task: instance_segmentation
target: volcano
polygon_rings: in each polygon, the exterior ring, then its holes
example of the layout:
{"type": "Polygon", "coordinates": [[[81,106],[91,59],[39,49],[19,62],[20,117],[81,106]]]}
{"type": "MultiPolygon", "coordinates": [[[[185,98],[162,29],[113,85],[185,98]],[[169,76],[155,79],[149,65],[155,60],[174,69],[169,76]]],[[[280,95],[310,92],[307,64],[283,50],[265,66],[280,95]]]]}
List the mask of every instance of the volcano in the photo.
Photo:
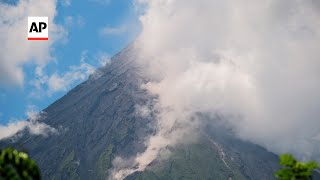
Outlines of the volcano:
{"type": "MultiPolygon", "coordinates": [[[[145,90],[141,88],[142,84],[148,82],[148,78],[143,74],[143,69],[136,64],[134,60],[138,57],[135,52],[134,48],[129,47],[114,56],[109,64],[99,69],[84,82],[74,88],[61,98],[42,111],[44,115],[39,121],[45,123],[59,131],[46,136],[32,135],[26,128],[13,137],[5,139],[0,142],[0,148],[10,146],[27,151],[40,167],[43,179],[113,179],[110,175],[115,157],[129,158],[146,149],[144,142],[145,138],[155,133],[154,123],[155,119],[151,116],[143,117],[136,112],[137,106],[150,104],[150,100],[158,98],[151,95],[145,90]]],[[[278,167],[278,156],[255,144],[238,139],[231,130],[222,126],[218,121],[206,127],[198,141],[190,144],[179,144],[173,147],[168,147],[171,153],[170,157],[163,160],[154,160],[143,172],[135,172],[124,179],[274,179],[274,174],[278,167]]]]}

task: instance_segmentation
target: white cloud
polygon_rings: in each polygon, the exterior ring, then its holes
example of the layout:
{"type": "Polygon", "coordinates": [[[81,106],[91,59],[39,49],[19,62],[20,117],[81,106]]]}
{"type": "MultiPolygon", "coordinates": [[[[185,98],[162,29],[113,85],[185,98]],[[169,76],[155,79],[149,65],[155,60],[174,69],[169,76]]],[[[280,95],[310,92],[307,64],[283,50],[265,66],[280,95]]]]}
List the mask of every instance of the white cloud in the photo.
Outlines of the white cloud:
{"type": "Polygon", "coordinates": [[[69,71],[61,75],[57,74],[54,74],[49,77],[48,78],[48,83],[47,81],[49,95],[56,92],[63,91],[70,89],[70,85],[74,84],[75,82],[82,81],[86,80],[88,76],[94,73],[95,72],[95,68],[91,65],[85,62],[86,56],[87,56],[87,52],[85,50],[82,54],[79,66],[71,66],[69,71]]]}
{"type": "Polygon", "coordinates": [[[125,33],[128,32],[128,26],[126,25],[121,25],[118,27],[105,27],[101,29],[100,29],[99,33],[101,34],[99,35],[120,35],[125,33]]]}
{"type": "Polygon", "coordinates": [[[70,27],[71,25],[72,27],[74,23],[74,19],[73,16],[66,16],[64,19],[64,25],[70,27]]]}
{"type": "Polygon", "coordinates": [[[79,16],[66,16],[64,19],[64,24],[65,26],[70,28],[73,27],[83,27],[85,24],[85,20],[83,16],[77,15],[79,16]]]}
{"type": "Polygon", "coordinates": [[[27,127],[31,134],[38,135],[48,136],[50,134],[57,134],[58,132],[55,128],[51,127],[45,123],[39,122],[46,117],[46,113],[44,112],[38,111],[36,106],[30,105],[29,105],[27,109],[26,114],[28,118],[29,122],[28,120],[26,126],[27,127]]]}
{"type": "Polygon", "coordinates": [[[151,117],[152,111],[149,107],[150,106],[144,105],[136,105],[135,109],[135,113],[139,116],[145,118],[151,117]]]}
{"type": "Polygon", "coordinates": [[[54,18],[56,15],[56,0],[45,0],[41,1],[35,0],[19,0],[16,6],[3,3],[0,3],[0,39],[1,43],[0,56],[0,84],[18,85],[22,86],[24,79],[23,65],[31,62],[40,65],[45,64],[52,59],[50,53],[50,49],[55,42],[63,37],[66,33],[62,27],[54,23],[54,18]],[[27,20],[28,16],[49,16],[49,41],[38,41],[36,42],[27,40],[27,20]]]}
{"type": "Polygon", "coordinates": [[[86,80],[87,77],[95,72],[95,68],[92,66],[84,62],[81,62],[80,66],[73,66],[71,67],[69,72],[66,73],[61,75],[55,74],[51,75],[48,80],[48,93],[51,94],[60,91],[65,91],[71,88],[69,86],[76,82],[86,80]]]}
{"type": "Polygon", "coordinates": [[[71,5],[71,0],[61,0],[61,4],[66,7],[71,5]]]}
{"type": "Polygon", "coordinates": [[[146,142],[147,148],[145,152],[137,155],[132,165],[137,169],[126,168],[114,170],[112,178],[119,179],[133,172],[142,170],[157,157],[162,150],[188,139],[185,135],[196,134],[196,129],[206,122],[196,117],[195,113],[205,113],[214,116],[217,112],[229,123],[240,138],[259,144],[276,153],[293,153],[300,158],[305,159],[315,158],[319,160],[320,154],[319,128],[320,88],[320,54],[318,49],[320,40],[320,12],[318,7],[314,6],[315,1],[284,0],[280,1],[276,0],[257,1],[253,0],[152,0],[140,0],[147,8],[144,15],[140,17],[143,27],[142,32],[135,45],[139,53],[138,63],[142,65],[151,78],[151,82],[145,85],[146,89],[159,97],[156,107],[160,112],[157,118],[157,133],[146,142]]]}
{"type": "Polygon", "coordinates": [[[12,137],[13,136],[18,132],[24,129],[27,125],[27,121],[14,121],[16,122],[12,122],[4,126],[2,125],[0,125],[0,140],[6,138],[12,137]]]}
{"type": "Polygon", "coordinates": [[[15,120],[11,122],[6,125],[0,125],[0,140],[3,139],[12,137],[24,129],[27,129],[31,134],[36,135],[48,136],[50,134],[57,134],[58,132],[56,129],[40,121],[44,118],[46,114],[43,112],[37,112],[35,108],[35,106],[29,106],[27,111],[26,112],[27,118],[28,116],[28,121],[22,120],[15,120]]]}
{"type": "MultiPolygon", "coordinates": [[[[36,70],[37,78],[33,80],[29,83],[35,87],[35,91],[29,96],[33,97],[42,98],[38,96],[41,94],[50,96],[58,92],[63,92],[68,90],[76,83],[86,80],[89,76],[90,75],[95,73],[96,72],[96,68],[92,65],[89,64],[85,62],[88,57],[87,56],[87,51],[83,51],[81,54],[80,63],[78,66],[70,66],[68,71],[63,73],[60,73],[56,72],[50,75],[45,74],[43,71],[42,67],[38,67],[36,70]]],[[[106,59],[101,59],[101,61],[105,60],[106,59]]]]}
{"type": "Polygon", "coordinates": [[[97,58],[100,66],[105,66],[110,64],[111,63],[111,59],[109,54],[102,52],[101,52],[97,54],[97,58]]]}

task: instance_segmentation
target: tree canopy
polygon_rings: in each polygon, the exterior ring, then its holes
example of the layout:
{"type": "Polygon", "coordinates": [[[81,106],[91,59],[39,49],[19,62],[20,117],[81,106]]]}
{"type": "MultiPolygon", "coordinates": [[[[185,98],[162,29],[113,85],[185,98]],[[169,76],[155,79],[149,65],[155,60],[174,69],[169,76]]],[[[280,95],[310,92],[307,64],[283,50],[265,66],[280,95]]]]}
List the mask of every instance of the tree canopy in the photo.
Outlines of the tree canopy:
{"type": "Polygon", "coordinates": [[[282,167],[275,175],[277,179],[282,180],[308,180],[312,179],[312,174],[314,169],[319,168],[319,163],[318,165],[315,161],[305,162],[300,162],[293,157],[292,155],[288,154],[284,154],[280,156],[280,164],[282,167]]]}
{"type": "Polygon", "coordinates": [[[23,152],[20,152],[12,148],[7,148],[0,151],[0,179],[12,180],[11,179],[17,180],[22,179],[39,180],[40,178],[40,172],[36,162],[29,158],[27,154],[23,152]]]}

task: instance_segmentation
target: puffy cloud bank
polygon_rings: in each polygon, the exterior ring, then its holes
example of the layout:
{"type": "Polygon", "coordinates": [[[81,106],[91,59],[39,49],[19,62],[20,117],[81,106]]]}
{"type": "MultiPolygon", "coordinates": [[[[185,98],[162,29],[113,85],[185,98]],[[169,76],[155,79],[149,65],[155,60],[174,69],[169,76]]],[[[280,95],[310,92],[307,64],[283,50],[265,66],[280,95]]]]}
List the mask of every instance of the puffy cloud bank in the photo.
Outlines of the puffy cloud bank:
{"type": "Polygon", "coordinates": [[[186,134],[190,134],[203,123],[195,117],[195,113],[222,114],[225,121],[232,126],[237,136],[263,146],[276,153],[293,153],[303,159],[315,158],[319,160],[320,154],[320,95],[319,91],[320,85],[320,2],[315,0],[266,0],[260,1],[246,0],[138,0],[138,5],[146,8],[144,13],[141,17],[142,31],[135,45],[139,52],[140,57],[138,62],[144,66],[151,81],[144,87],[159,97],[156,106],[160,112],[157,117],[157,133],[149,138],[146,142],[147,147],[146,151],[136,156],[130,166],[114,169],[111,179],[120,179],[136,171],[141,171],[158,156],[166,147],[185,140],[186,134]]]}

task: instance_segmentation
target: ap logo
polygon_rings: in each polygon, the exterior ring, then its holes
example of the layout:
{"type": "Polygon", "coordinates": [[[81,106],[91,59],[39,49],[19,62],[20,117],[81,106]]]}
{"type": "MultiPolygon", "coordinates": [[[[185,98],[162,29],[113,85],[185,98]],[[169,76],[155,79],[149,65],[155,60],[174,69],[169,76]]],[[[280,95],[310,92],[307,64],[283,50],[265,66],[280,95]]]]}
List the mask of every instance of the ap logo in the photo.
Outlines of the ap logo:
{"type": "Polygon", "coordinates": [[[28,40],[48,40],[48,17],[28,17],[28,40]]]}

